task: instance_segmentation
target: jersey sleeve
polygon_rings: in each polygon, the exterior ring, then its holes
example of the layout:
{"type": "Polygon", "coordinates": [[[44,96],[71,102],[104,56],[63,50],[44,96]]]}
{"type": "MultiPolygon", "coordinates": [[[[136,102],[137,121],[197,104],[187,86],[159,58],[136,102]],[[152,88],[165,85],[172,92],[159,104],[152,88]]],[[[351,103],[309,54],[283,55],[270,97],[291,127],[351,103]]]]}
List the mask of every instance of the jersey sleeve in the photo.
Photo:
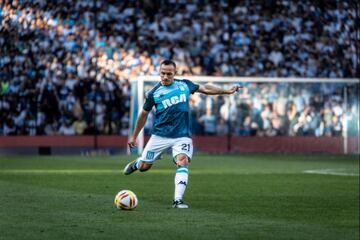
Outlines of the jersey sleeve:
{"type": "Polygon", "coordinates": [[[189,89],[191,94],[192,94],[198,90],[199,89],[199,85],[192,82],[192,81],[186,79],[182,80],[186,83],[189,89]]]}
{"type": "Polygon", "coordinates": [[[143,109],[149,112],[149,110],[150,112],[155,104],[154,98],[152,93],[148,93],[150,94],[146,94],[146,98],[145,102],[143,106],[143,109]]]}

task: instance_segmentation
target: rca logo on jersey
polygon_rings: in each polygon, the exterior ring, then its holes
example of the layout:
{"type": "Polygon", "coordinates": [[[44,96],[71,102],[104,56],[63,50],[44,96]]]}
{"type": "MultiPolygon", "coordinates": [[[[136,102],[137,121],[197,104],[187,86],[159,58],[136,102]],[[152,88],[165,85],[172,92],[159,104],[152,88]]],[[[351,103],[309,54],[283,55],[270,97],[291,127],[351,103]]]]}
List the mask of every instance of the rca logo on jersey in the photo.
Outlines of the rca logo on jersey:
{"type": "Polygon", "coordinates": [[[164,109],[165,109],[173,105],[177,104],[181,102],[186,102],[186,95],[184,94],[179,95],[181,96],[174,96],[169,99],[166,99],[162,101],[162,103],[164,107],[164,109]]]}

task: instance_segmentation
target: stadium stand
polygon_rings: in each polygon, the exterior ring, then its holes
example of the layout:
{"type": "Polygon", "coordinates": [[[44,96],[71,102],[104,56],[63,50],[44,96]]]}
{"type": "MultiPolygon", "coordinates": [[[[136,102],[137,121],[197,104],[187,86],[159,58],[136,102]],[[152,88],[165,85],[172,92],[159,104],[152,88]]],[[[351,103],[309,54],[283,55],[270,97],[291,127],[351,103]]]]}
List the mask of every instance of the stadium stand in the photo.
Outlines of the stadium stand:
{"type": "MultiPolygon", "coordinates": [[[[48,1],[43,0],[27,1],[15,1],[5,0],[0,3],[0,78],[1,84],[0,107],[0,135],[89,135],[93,133],[123,135],[128,135],[130,98],[130,79],[142,75],[156,75],[161,59],[172,58],[178,63],[178,75],[240,76],[330,78],[354,78],[357,70],[355,11],[346,1],[330,3],[306,1],[268,1],[262,5],[252,1],[172,1],[166,4],[161,1],[48,1]]],[[[248,101],[226,102],[220,97],[215,99],[218,115],[214,117],[206,117],[205,99],[194,97],[194,125],[195,134],[226,134],[229,130],[221,111],[232,110],[234,134],[241,136],[271,136],[284,135],[339,136],[342,131],[341,118],[345,116],[354,120],[359,118],[356,108],[358,94],[349,89],[349,107],[345,110],[343,95],[323,84],[317,89],[295,85],[285,90],[282,84],[263,85],[254,83],[248,85],[248,101]],[[217,127],[211,126],[217,122],[217,127]]]]}

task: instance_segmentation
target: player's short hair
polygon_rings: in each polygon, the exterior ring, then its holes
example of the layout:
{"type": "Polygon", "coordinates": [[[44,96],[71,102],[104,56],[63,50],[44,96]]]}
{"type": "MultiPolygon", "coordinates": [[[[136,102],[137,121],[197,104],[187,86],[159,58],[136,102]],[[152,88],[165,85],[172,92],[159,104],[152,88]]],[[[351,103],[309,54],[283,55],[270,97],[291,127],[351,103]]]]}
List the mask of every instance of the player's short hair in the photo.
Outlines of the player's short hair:
{"type": "Polygon", "coordinates": [[[170,60],[163,60],[160,65],[160,66],[163,65],[173,65],[175,68],[176,70],[176,63],[174,61],[170,60]]]}

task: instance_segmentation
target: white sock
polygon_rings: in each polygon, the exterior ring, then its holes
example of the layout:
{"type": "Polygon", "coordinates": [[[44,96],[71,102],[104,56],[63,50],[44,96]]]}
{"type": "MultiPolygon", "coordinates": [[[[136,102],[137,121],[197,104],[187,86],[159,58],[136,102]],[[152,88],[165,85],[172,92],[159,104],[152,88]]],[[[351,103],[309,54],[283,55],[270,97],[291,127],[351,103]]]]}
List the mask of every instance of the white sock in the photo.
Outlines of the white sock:
{"type": "Polygon", "coordinates": [[[136,169],[140,169],[141,161],[139,157],[136,161],[136,165],[135,163],[136,169]]]}
{"type": "Polygon", "coordinates": [[[175,179],[175,189],[174,200],[180,200],[182,199],[186,189],[188,182],[188,167],[186,166],[179,166],[176,172],[175,179]]]}

